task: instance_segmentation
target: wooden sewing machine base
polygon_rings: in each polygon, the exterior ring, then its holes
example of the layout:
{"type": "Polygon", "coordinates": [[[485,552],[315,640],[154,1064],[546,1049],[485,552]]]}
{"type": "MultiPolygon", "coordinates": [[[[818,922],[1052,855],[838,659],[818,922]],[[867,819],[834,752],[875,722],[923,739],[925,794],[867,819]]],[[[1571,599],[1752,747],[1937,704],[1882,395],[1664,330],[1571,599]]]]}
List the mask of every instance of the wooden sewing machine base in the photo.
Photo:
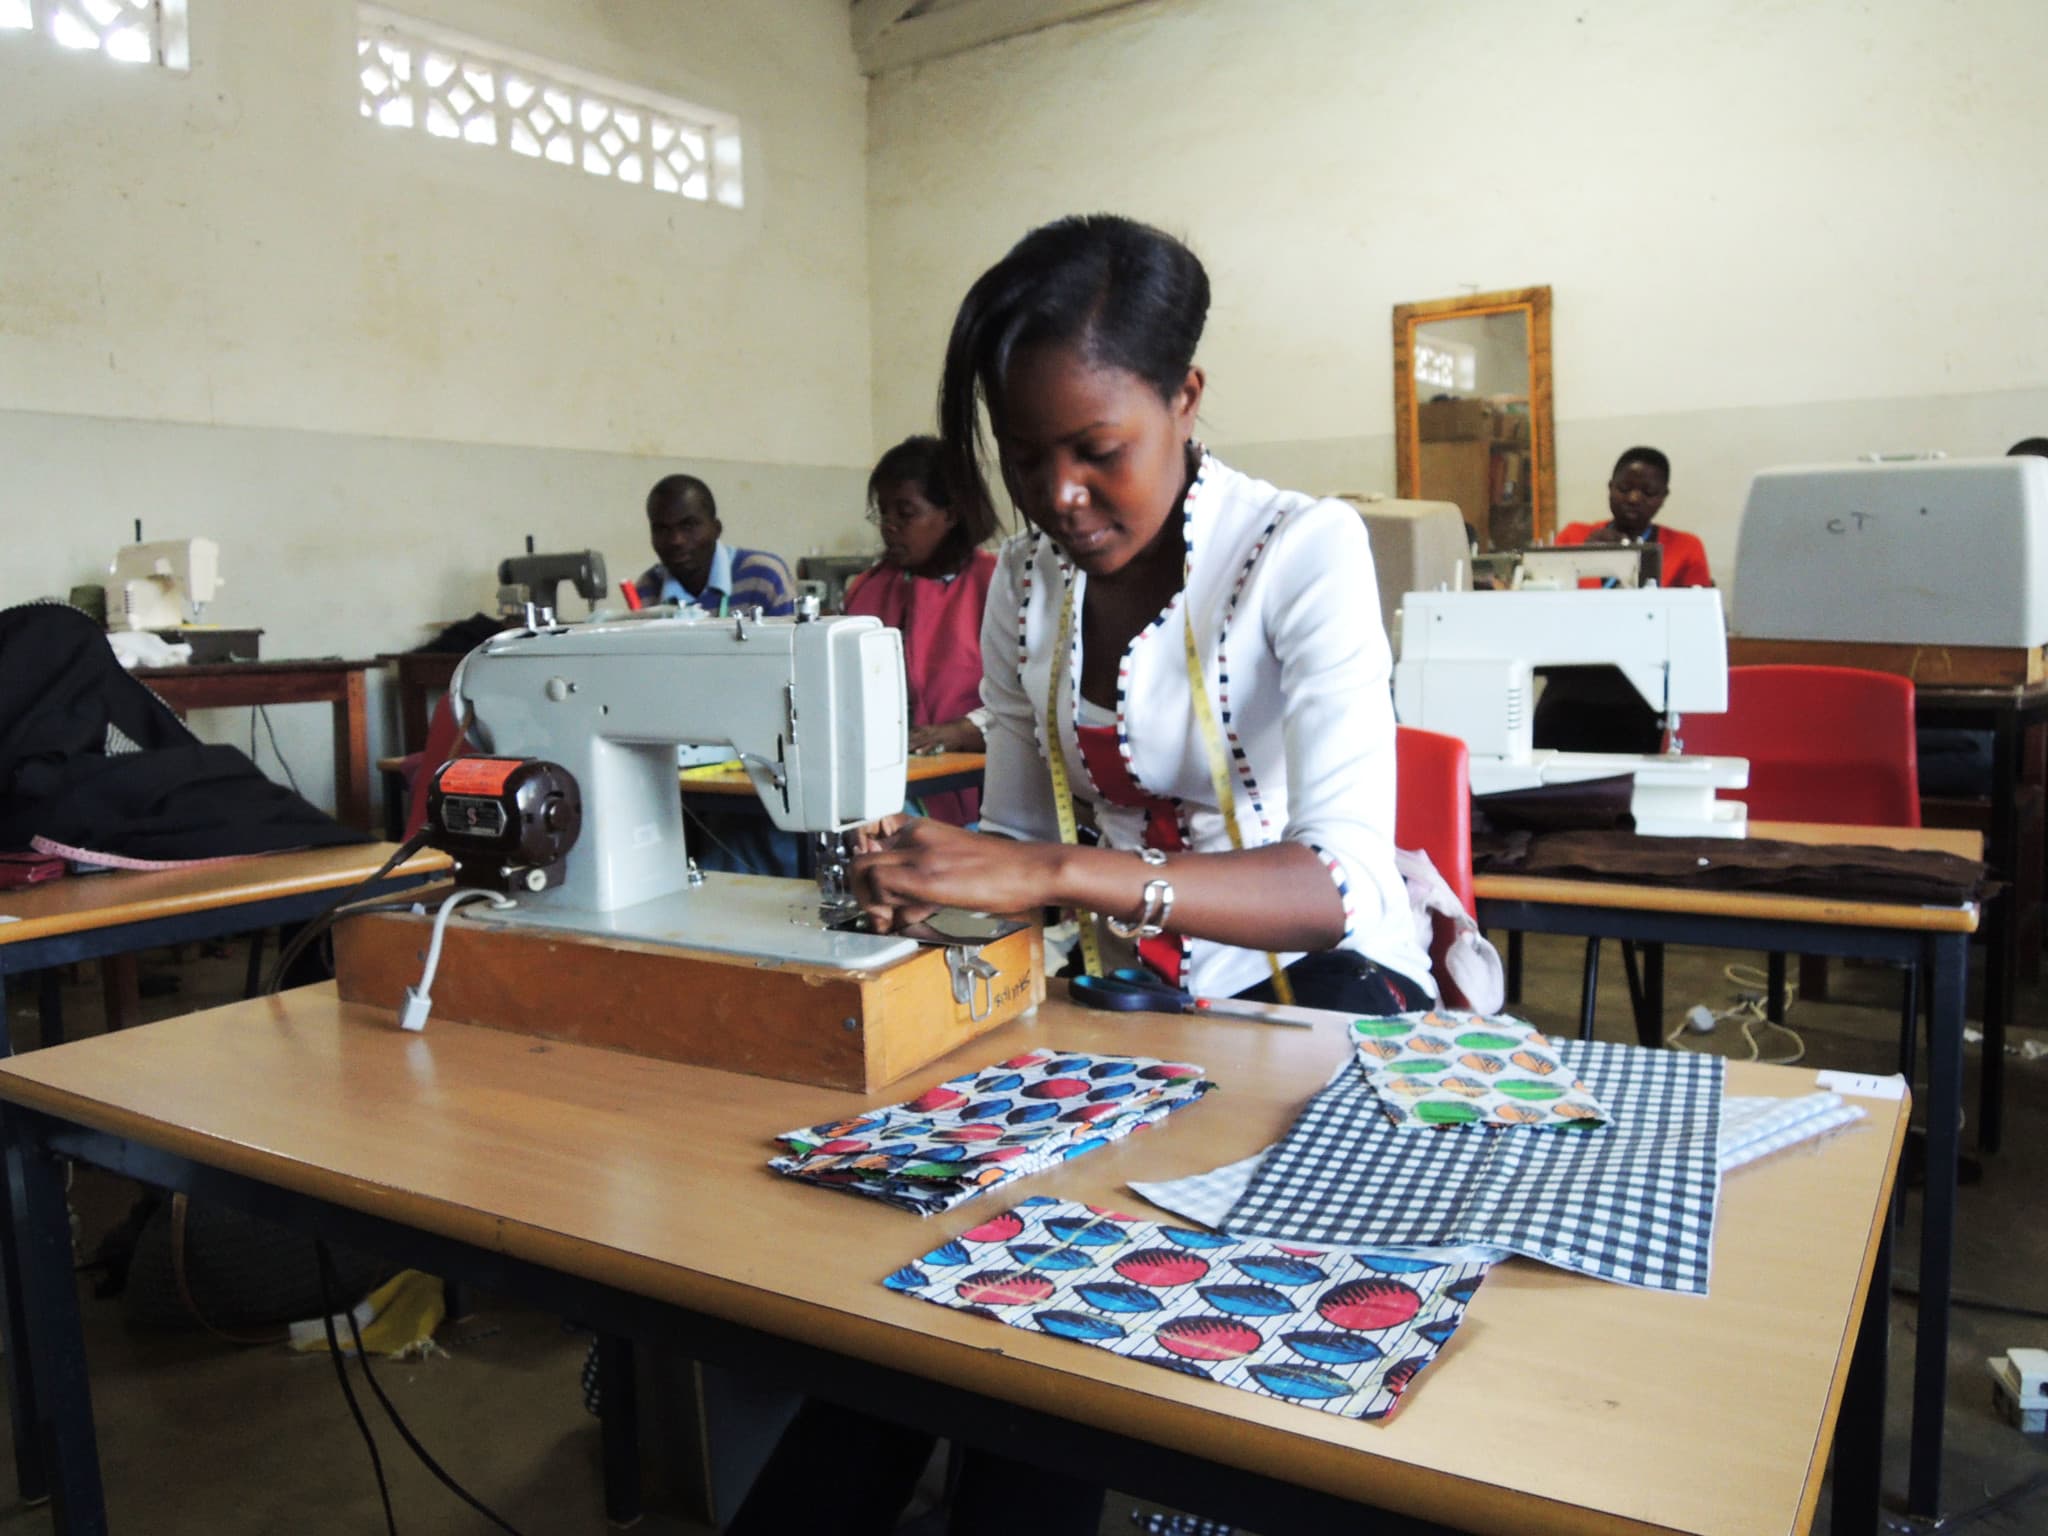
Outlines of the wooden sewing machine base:
{"type": "MultiPolygon", "coordinates": [[[[432,988],[432,1017],[782,1080],[869,1093],[885,1087],[970,1040],[1034,1008],[1045,996],[1042,929],[1034,925],[983,946],[979,952],[997,974],[974,982],[972,1001],[957,1001],[947,951],[931,946],[888,966],[852,971],[544,929],[450,921],[432,988]]],[[[337,982],[341,999],[395,1011],[420,976],[433,922],[429,915],[384,911],[345,916],[334,929],[337,982]]],[[[429,910],[448,887],[419,893],[429,910]]]]}

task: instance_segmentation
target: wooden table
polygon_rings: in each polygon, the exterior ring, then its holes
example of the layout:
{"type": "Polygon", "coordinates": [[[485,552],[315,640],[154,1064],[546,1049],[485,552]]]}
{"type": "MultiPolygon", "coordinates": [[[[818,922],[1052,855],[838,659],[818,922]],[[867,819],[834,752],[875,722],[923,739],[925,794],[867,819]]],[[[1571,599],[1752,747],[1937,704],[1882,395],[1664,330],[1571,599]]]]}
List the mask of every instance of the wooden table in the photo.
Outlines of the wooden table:
{"type": "MultiPolygon", "coordinates": [[[[112,959],[157,946],[205,940],[309,919],[323,909],[338,891],[367,879],[397,850],[391,843],[368,844],[277,853],[181,869],[144,872],[115,871],[0,891],[0,1019],[4,1019],[6,977],[90,959],[112,959]]],[[[365,896],[413,886],[452,865],[446,854],[430,850],[413,856],[365,896]]],[[[45,1044],[62,1035],[52,989],[45,990],[42,1018],[45,1044]]],[[[259,950],[251,952],[250,980],[253,993],[259,950]]],[[[0,1029],[0,1055],[12,1050],[0,1029]]]]}
{"type": "Polygon", "coordinates": [[[377,661],[393,665],[396,675],[400,711],[402,755],[421,750],[425,745],[431,713],[430,696],[445,692],[455,669],[467,653],[459,652],[409,652],[380,654],[377,661]]]}
{"type": "MultiPolygon", "coordinates": [[[[986,759],[983,753],[947,752],[935,754],[913,755],[908,758],[906,796],[910,798],[956,790],[979,788],[983,781],[986,759]]],[[[706,802],[708,808],[727,809],[739,808],[727,802],[737,800],[759,805],[759,795],[743,767],[735,762],[699,769],[682,769],[680,777],[685,802],[699,796],[717,798],[706,802]]]]}
{"type": "MultiPolygon", "coordinates": [[[[1882,1421],[1887,1215],[1906,1106],[1874,1099],[1859,1129],[1731,1175],[1722,1198],[1710,1299],[1631,1291],[1516,1260],[1491,1275],[1454,1340],[1391,1423],[1362,1424],[964,1315],[882,1289],[891,1270],[1027,1195],[1043,1193],[1144,1211],[1124,1182],[1189,1173],[1246,1155],[1280,1135],[1348,1048],[1340,1021],[1311,1031],[1229,1021],[1084,1013],[1058,1001],[871,1099],[496,1032],[435,1021],[418,1036],[320,986],[0,1062],[0,1111],[18,1171],[28,1322],[7,1340],[10,1363],[27,1352],[61,1533],[105,1530],[57,1156],[76,1157],[534,1301],[613,1333],[650,1339],[839,1401],[1254,1527],[1266,1535],[1360,1528],[1360,1505],[1415,1518],[1371,1522],[1378,1532],[1799,1533],[1810,1525],[1831,1440],[1838,1444],[1835,1531],[1874,1530],[1882,1421]],[[874,1203],[782,1180],[764,1169],[774,1132],[902,1098],[941,1077],[1044,1043],[1075,1050],[1140,1051],[1201,1063],[1222,1089],[1158,1127],[925,1222],[874,1203]]],[[[1811,1089],[1811,1071],[1732,1065],[1731,1092],[1788,1095],[1811,1089]]]]}
{"type": "Polygon", "coordinates": [[[219,663],[136,670],[132,675],[145,682],[180,717],[196,709],[249,707],[324,702],[334,706],[334,777],[338,819],[361,830],[370,831],[370,767],[365,675],[375,662],[323,659],[219,663]]]}
{"type": "Polygon", "coordinates": [[[2026,737],[2048,719],[2048,682],[2014,687],[1947,687],[1916,683],[1914,716],[1921,727],[1990,731],[1994,743],[1987,857],[1993,876],[2007,884],[2007,895],[1993,903],[1986,929],[1986,963],[1983,1008],[1984,1036],[1977,1129],[1979,1146],[1988,1153],[1997,1151],[2002,1134],[2005,1040],[2018,989],[2022,936],[2039,915],[2022,911],[2017,898],[2026,851],[2020,846],[2023,821],[2020,812],[2026,737]]]}
{"type": "Polygon", "coordinates": [[[1984,1051],[1977,1128],[1980,1148],[1995,1153],[2002,1133],[2005,1040],[2019,983],[2019,956],[2024,943],[2032,954],[2038,949],[2040,913],[2021,910],[2019,876],[2033,850],[2024,849],[2020,807],[2028,734],[2048,721],[2048,681],[2043,677],[2044,648],[1749,638],[1732,634],[1727,641],[1730,665],[1784,664],[1841,666],[1893,673],[1913,681],[1915,722],[1918,727],[1985,731],[1993,740],[1987,857],[1994,877],[2007,885],[2006,897],[1992,904],[1985,927],[1984,1051]]]}
{"type": "MultiPolygon", "coordinates": [[[[1905,964],[1930,980],[1925,1200],[1920,1241],[1920,1286],[1909,1497],[1912,1513],[1932,1517],[1938,1510],[1961,1113],[1964,1008],[1969,937],[1979,925],[1977,906],[1941,907],[1627,883],[1488,874],[1474,876],[1476,916],[1481,927],[1575,936],[1802,954],[1874,958],[1905,964]]],[[[1976,833],[1941,829],[1895,829],[1761,822],[1750,824],[1753,836],[1812,844],[1928,848],[1975,857],[1981,846],[1976,833]]],[[[1661,949],[1646,953],[1645,992],[1661,995],[1661,949]]],[[[1661,1016],[1661,1002],[1647,1011],[1661,1016]]]]}

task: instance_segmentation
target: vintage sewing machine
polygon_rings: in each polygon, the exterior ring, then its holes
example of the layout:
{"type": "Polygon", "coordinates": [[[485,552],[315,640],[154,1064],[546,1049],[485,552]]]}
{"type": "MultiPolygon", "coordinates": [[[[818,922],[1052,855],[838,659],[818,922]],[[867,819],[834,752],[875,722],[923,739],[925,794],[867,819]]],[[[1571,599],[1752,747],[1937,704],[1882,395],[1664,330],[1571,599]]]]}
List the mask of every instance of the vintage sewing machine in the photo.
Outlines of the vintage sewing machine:
{"type": "Polygon", "coordinates": [[[109,605],[109,628],[163,632],[196,624],[221,585],[218,544],[207,538],[130,544],[119,549],[110,567],[115,592],[109,605]]]}
{"type": "Polygon", "coordinates": [[[1577,590],[1583,586],[1639,588],[1661,583],[1662,549],[1655,543],[1621,543],[1539,546],[1479,557],[1495,588],[1520,591],[1577,590]]]}
{"type": "Polygon", "coordinates": [[[559,612],[559,587],[568,581],[594,612],[607,595],[607,569],[602,553],[595,550],[535,554],[529,537],[527,554],[502,560],[498,568],[500,610],[516,614],[532,604],[538,623],[552,623],[559,612]]]}
{"type": "Polygon", "coordinates": [[[1925,683],[2008,683],[2040,680],[2042,647],[2048,644],[2048,459],[2020,456],[1985,460],[1887,460],[1776,469],[1754,477],[1737,542],[1733,626],[1750,660],[1819,660],[1905,671],[1925,683]],[[1910,659],[1836,653],[1805,656],[1779,648],[1749,656],[1748,647],[1766,641],[1916,648],[1910,659]],[[1956,652],[2007,651],[2019,675],[1981,675],[1958,668],[1996,666],[1998,657],[1956,652]]]}
{"type": "MultiPolygon", "coordinates": [[[[434,842],[457,858],[456,884],[510,892],[510,910],[465,907],[449,923],[433,996],[433,1015],[792,1080],[872,1090],[1033,1006],[1043,997],[1042,936],[1037,925],[944,911],[909,935],[862,932],[845,884],[844,835],[903,807],[908,717],[900,636],[870,617],[761,620],[743,614],[730,619],[645,618],[530,628],[491,639],[463,660],[449,687],[471,741],[489,755],[457,759],[439,772],[430,806],[434,842]],[[698,871],[689,856],[674,750],[685,743],[730,745],[774,825],[818,838],[817,882],[698,871]]],[[[392,1008],[419,973],[424,917],[385,914],[353,917],[337,929],[337,972],[343,998],[392,1008]]]]}
{"type": "Polygon", "coordinates": [[[1716,789],[1746,787],[1749,767],[1742,759],[1664,754],[1576,753],[1534,749],[1532,736],[1537,668],[1611,664],[1663,719],[1677,748],[1684,714],[1727,709],[1727,647],[1720,595],[1715,589],[1531,590],[1409,593],[1395,684],[1396,715],[1404,724],[1458,736],[1469,746],[1474,795],[1632,774],[1631,808],[1638,831],[1650,835],[1743,836],[1746,807],[1716,799],[1716,789]]]}

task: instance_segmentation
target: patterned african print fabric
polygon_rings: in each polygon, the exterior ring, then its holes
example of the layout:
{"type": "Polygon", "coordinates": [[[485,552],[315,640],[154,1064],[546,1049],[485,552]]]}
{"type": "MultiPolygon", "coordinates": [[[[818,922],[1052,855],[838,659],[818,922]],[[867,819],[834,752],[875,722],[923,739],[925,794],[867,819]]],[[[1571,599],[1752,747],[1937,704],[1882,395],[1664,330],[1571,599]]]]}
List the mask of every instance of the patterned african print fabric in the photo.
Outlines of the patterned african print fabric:
{"type": "Polygon", "coordinates": [[[1611,1118],[1582,1079],[1564,1068],[1556,1050],[1536,1028],[1511,1018],[1444,1009],[1357,1020],[1351,1027],[1359,1059],[1390,1120],[1400,1126],[1433,1127],[1469,1124],[1561,1128],[1607,1123],[1611,1118]]]}
{"type": "Polygon", "coordinates": [[[868,1196],[923,1215],[948,1210],[990,1189],[1114,1141],[1194,1101],[1212,1088],[1199,1067],[1147,1058],[1067,1053],[1042,1048],[941,1083],[910,1102],[786,1133],[777,1138],[790,1152],[770,1161],[774,1170],[805,1181],[868,1196]]]}
{"type": "Polygon", "coordinates": [[[1488,1268],[1484,1263],[1447,1264],[1361,1252],[1317,1252],[1150,1222],[1076,1203],[1034,1196],[888,1276],[887,1287],[995,1321],[1093,1345],[1132,1359],[1352,1418],[1385,1419],[1456,1329],[1488,1268]]]}
{"type": "Polygon", "coordinates": [[[1590,1082],[1614,1116],[1608,1125],[1534,1134],[1510,1128],[1475,1125],[1443,1127],[1426,1134],[1391,1124],[1363,1070],[1343,1071],[1315,1097],[1266,1159],[1222,1224],[1232,1235],[1338,1247],[1379,1249],[1476,1243],[1498,1247],[1573,1271],[1638,1287],[1704,1295],[1708,1289],[1713,1222],[1719,1187],[1718,1150],[1725,1062],[1719,1057],[1598,1042],[1560,1042],[1555,1047],[1564,1068],[1590,1082]]]}

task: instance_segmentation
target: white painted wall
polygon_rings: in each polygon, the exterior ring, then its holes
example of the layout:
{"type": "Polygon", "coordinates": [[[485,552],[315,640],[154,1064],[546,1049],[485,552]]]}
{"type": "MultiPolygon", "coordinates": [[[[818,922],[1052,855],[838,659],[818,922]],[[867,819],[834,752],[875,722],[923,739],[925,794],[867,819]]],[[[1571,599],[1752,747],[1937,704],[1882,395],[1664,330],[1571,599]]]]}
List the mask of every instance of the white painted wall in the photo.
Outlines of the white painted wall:
{"type": "MultiPolygon", "coordinates": [[[[714,483],[733,539],[786,553],[856,546],[871,436],[864,151],[865,101],[840,0],[400,0],[399,10],[506,46],[737,115],[744,138],[747,207],[739,213],[363,121],[355,103],[353,0],[209,0],[192,5],[189,75],[63,52],[34,35],[0,32],[0,538],[0,604],[96,581],[139,515],[152,538],[204,534],[220,540],[228,585],[208,619],[263,628],[266,656],[363,655],[415,645],[429,624],[489,606],[496,562],[535,532],[544,548],[598,546],[625,576],[648,563],[641,498],[660,474],[689,467],[714,483]]],[[[315,800],[329,804],[325,711],[305,708],[278,716],[284,747],[315,800]]],[[[196,718],[204,734],[246,741],[245,714],[196,718]]]]}
{"type": "Polygon", "coordinates": [[[925,423],[951,307],[973,276],[1034,222],[1080,210],[1128,211],[1187,237],[1209,265],[1216,299],[1206,343],[1208,439],[1250,467],[1319,489],[1392,489],[1391,309],[1396,303],[1547,282],[1552,286],[1562,514],[1601,516],[1613,452],[1644,437],[1668,449],[1676,465],[1669,519],[1699,531],[1726,572],[1748,477],[1765,463],[1925,445],[1978,454],[2048,428],[2047,184],[2038,157],[2048,130],[2048,7],[2031,0],[1760,0],[1734,4],[1592,0],[1444,0],[1429,6],[1360,5],[1351,0],[1161,0],[876,80],[871,97],[870,195],[878,438],[925,423]]]}

